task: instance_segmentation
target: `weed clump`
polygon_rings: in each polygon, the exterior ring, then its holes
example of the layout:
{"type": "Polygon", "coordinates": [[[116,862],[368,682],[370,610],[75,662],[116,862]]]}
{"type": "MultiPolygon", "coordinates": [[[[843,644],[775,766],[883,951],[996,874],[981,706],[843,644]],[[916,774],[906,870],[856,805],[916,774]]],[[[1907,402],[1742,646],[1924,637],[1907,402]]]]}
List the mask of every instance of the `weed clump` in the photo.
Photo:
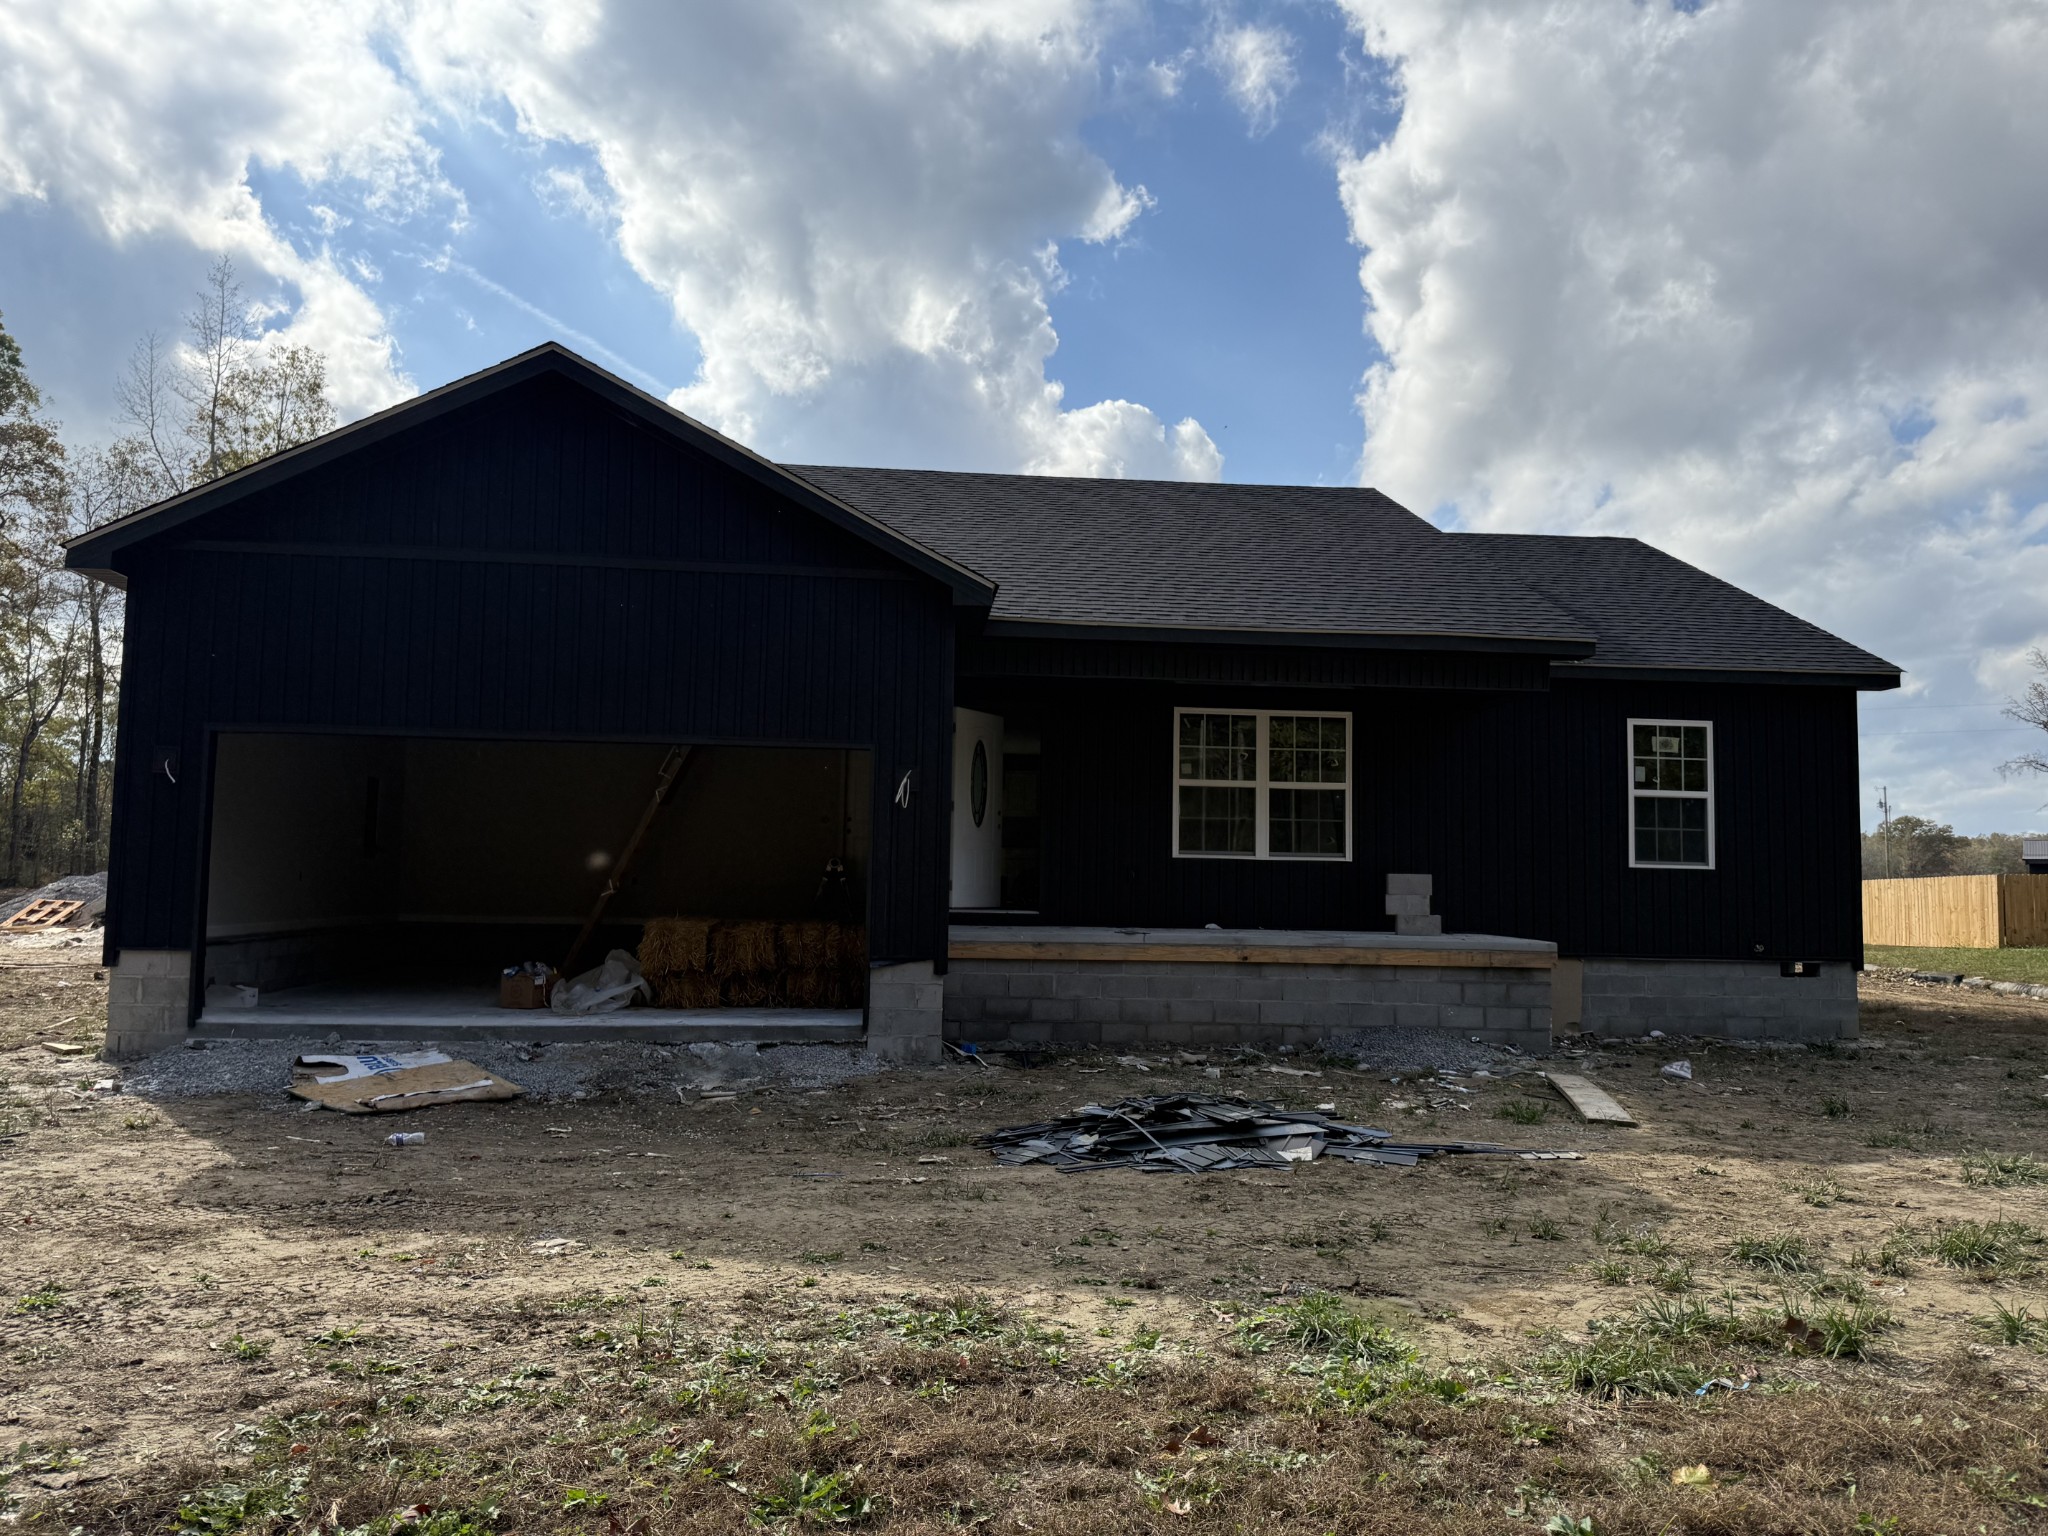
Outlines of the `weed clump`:
{"type": "Polygon", "coordinates": [[[1789,1233],[1768,1237],[1747,1234],[1739,1235],[1731,1247],[1731,1257],[1738,1262],[1754,1268],[1781,1273],[1811,1273],[1819,1268],[1818,1262],[1804,1236],[1789,1233]]]}
{"type": "Polygon", "coordinates": [[[2031,1154],[1981,1151],[1967,1154],[1960,1160],[1965,1183],[1975,1186],[2002,1188],[2048,1183],[2048,1164],[2031,1154]]]}
{"type": "Polygon", "coordinates": [[[1939,1229],[1928,1239],[1927,1250],[1931,1256],[1951,1267],[1973,1271],[2014,1271],[2028,1268],[2031,1251],[2044,1240],[2035,1228],[2020,1222],[2005,1220],[1988,1222],[1962,1221],[1939,1229]]]}

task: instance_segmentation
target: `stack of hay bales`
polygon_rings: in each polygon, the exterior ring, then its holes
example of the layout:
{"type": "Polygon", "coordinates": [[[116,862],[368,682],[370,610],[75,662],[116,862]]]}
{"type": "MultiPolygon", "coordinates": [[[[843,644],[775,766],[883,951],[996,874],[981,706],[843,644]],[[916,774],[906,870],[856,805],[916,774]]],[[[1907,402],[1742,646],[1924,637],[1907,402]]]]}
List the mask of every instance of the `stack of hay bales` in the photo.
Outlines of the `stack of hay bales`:
{"type": "Polygon", "coordinates": [[[637,958],[652,989],[654,1006],[673,1008],[739,1007],[858,1008],[865,1004],[866,954],[864,926],[822,921],[733,921],[681,917],[652,920],[646,927],[637,958]]]}

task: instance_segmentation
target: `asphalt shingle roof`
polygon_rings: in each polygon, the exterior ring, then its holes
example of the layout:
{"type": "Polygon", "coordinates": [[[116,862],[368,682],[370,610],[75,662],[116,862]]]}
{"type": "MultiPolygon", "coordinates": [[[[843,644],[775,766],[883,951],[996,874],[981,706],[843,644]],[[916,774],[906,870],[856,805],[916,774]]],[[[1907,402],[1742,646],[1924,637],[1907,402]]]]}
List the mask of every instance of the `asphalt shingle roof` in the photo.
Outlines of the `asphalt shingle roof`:
{"type": "Polygon", "coordinates": [[[1503,576],[1538,591],[1585,622],[1599,638],[1596,655],[1574,665],[1897,676],[1897,666],[1710,574],[1634,538],[1597,536],[1454,534],[1446,537],[1482,547],[1503,576]]]}
{"type": "Polygon", "coordinates": [[[863,513],[999,584],[991,619],[1023,623],[1318,634],[1473,637],[1503,640],[1585,642],[1593,638],[1583,623],[1375,490],[1237,485],[809,466],[783,466],[863,513]]]}
{"type": "Polygon", "coordinates": [[[783,466],[846,504],[999,584],[991,619],[1022,623],[1328,635],[1440,636],[1597,646],[1582,666],[1851,675],[1896,679],[1897,667],[1726,582],[1631,538],[1446,533],[1373,490],[1049,477],[819,466],[783,466]]]}

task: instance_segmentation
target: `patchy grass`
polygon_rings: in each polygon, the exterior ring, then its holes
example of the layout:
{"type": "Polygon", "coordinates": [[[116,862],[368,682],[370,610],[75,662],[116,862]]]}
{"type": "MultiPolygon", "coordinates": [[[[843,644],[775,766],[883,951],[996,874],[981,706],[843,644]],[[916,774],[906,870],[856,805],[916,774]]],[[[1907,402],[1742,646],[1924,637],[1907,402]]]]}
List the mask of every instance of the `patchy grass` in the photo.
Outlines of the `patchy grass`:
{"type": "Polygon", "coordinates": [[[2048,948],[2021,948],[1999,949],[1908,947],[1865,945],[1865,964],[1873,968],[1884,967],[1973,976],[2027,983],[2048,983],[2048,948]]]}
{"type": "Polygon", "coordinates": [[[1544,1123],[1548,1119],[1551,1106],[1543,1101],[1521,1098],[1505,1101],[1495,1112],[1499,1118],[1521,1125],[1536,1125],[1544,1123]]]}
{"type": "MultiPolygon", "coordinates": [[[[1473,1379],[1432,1366],[1395,1330],[1334,1294],[1278,1301],[1239,1320],[1237,1357],[1147,1329],[1094,1355],[1047,1348],[1048,1326],[973,1295],[845,1309],[760,1299],[720,1325],[665,1329],[659,1344],[606,1365],[331,1399],[316,1410],[242,1427],[203,1463],[149,1463],[127,1478],[93,1483],[25,1510],[23,1526],[233,1536],[317,1529],[363,1536],[561,1536],[574,1532],[727,1533],[740,1530],[1037,1528],[1075,1536],[1134,1536],[1185,1520],[1190,1531],[1423,1530],[1469,1536],[1506,1529],[1718,1531],[1989,1528],[2048,1493],[2038,1454],[2048,1403],[2024,1395],[1993,1415],[1925,1411],[1831,1373],[1886,1325],[1869,1307],[1820,1314],[1794,1339],[1777,1312],[1656,1297],[1527,1363],[1473,1379]],[[1630,1432],[1618,1439],[1554,1392],[1632,1402],[1630,1432]],[[1755,1381],[1737,1413],[1690,1402],[1701,1385],[1755,1381]],[[1808,1354],[1801,1391],[1771,1390],[1792,1353],[1808,1354]]],[[[555,1350],[576,1324],[531,1311],[534,1349],[555,1350]]],[[[1929,1404],[1968,1384],[1943,1378],[1925,1385],[1929,1404]]]]}
{"type": "Polygon", "coordinates": [[[1965,1183],[1975,1186],[2003,1188],[2048,1183],[2048,1164],[2030,1153],[2000,1153],[1988,1151],[1966,1153],[1960,1162],[1965,1183]]]}

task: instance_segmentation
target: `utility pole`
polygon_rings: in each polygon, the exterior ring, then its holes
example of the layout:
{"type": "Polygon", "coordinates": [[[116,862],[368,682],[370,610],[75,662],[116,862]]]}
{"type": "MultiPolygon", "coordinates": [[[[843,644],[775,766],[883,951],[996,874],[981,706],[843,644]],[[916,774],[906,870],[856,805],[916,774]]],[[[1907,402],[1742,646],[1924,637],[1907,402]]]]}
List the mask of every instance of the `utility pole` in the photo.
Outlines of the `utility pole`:
{"type": "Polygon", "coordinates": [[[1889,825],[1891,813],[1887,786],[1881,786],[1880,799],[1881,821],[1884,855],[1884,869],[1886,878],[1891,878],[1891,850],[1889,825]]]}

